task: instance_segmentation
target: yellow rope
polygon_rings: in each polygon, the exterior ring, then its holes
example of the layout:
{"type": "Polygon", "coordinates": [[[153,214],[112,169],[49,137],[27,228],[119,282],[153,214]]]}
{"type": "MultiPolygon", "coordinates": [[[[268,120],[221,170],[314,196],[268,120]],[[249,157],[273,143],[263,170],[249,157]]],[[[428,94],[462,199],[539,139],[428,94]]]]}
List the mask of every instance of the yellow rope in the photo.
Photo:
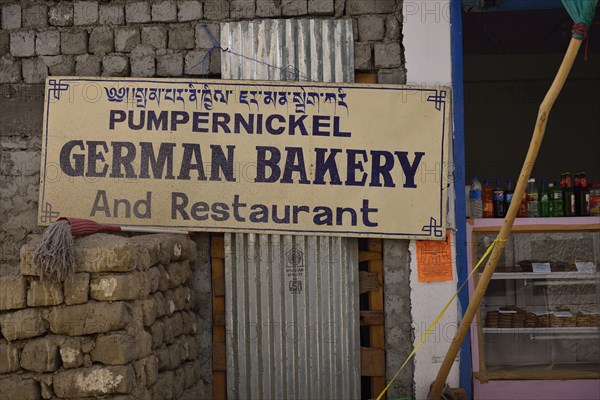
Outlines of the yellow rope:
{"type": "Polygon", "coordinates": [[[491,252],[496,243],[501,242],[506,242],[506,239],[499,239],[497,238],[490,244],[483,255],[453,296],[450,299],[428,328],[425,333],[401,366],[387,385],[378,396],[376,400],[381,400],[387,391],[396,379],[399,374],[412,358],[420,347],[425,341],[427,337],[434,328],[437,323],[438,323],[454,300],[463,288],[468,282],[471,277],[491,252]]]}

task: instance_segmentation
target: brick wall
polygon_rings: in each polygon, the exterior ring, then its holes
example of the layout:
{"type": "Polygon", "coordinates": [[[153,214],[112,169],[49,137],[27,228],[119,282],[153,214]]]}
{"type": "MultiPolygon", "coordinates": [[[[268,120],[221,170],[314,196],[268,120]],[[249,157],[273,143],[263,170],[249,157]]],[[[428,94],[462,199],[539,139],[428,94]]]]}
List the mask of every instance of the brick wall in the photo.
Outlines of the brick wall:
{"type": "Polygon", "coordinates": [[[196,244],[185,236],[149,235],[128,239],[114,235],[96,234],[76,240],[75,249],[77,264],[75,273],[61,283],[40,280],[31,265],[34,244],[24,246],[21,251],[20,277],[0,277],[0,398],[31,400],[55,398],[74,399],[113,395],[115,399],[201,399],[209,397],[202,378],[197,335],[198,323],[193,309],[196,299],[189,285],[196,256],[196,244]]]}

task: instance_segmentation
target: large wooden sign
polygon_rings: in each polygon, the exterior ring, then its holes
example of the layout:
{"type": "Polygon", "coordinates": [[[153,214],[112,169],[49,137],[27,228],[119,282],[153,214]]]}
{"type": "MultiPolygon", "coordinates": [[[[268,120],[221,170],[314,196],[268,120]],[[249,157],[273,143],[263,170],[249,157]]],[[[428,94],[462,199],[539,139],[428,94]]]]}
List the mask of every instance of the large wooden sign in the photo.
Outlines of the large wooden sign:
{"type": "Polygon", "coordinates": [[[39,216],[39,223],[46,226],[60,216],[85,218],[108,224],[138,226],[180,228],[185,230],[435,239],[445,238],[445,224],[450,98],[449,89],[375,85],[171,79],[49,77],[46,82],[39,216]]]}

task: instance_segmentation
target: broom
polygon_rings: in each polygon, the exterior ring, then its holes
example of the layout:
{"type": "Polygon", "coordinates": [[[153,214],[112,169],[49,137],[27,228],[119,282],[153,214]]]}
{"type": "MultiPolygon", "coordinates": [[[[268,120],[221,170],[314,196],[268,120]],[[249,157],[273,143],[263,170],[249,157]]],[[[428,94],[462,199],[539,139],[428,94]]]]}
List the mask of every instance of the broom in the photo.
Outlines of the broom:
{"type": "Polygon", "coordinates": [[[561,0],[574,22],[571,41],[559,70],[553,82],[540,107],[534,131],[526,158],[521,171],[516,189],[504,222],[498,235],[496,243],[472,297],[462,320],[438,373],[429,397],[430,400],[436,400],[440,399],[441,392],[453,363],[478,309],[509,236],[523,196],[545,132],[549,114],[563,86],[572,67],[583,40],[587,39],[587,32],[594,17],[597,0],[561,0]]]}
{"type": "Polygon", "coordinates": [[[60,217],[43,232],[41,239],[34,252],[33,260],[33,267],[35,272],[43,279],[62,282],[66,277],[74,272],[75,266],[75,258],[73,249],[74,245],[74,236],[81,236],[88,235],[99,232],[134,232],[180,234],[189,234],[190,232],[179,230],[157,229],[153,228],[106,225],[99,224],[91,220],[68,217],[60,217]]]}

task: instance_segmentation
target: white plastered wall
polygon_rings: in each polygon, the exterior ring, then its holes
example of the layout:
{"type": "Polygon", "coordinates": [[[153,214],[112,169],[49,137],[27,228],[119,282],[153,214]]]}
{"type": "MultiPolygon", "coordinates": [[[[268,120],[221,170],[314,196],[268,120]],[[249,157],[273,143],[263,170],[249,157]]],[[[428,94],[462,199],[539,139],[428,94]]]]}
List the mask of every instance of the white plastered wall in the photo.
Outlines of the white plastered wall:
{"type": "MultiPolygon", "coordinates": [[[[425,1],[405,0],[403,4],[403,43],[405,51],[408,84],[434,86],[452,86],[451,38],[450,31],[450,0],[429,0],[425,1]]],[[[416,247],[414,240],[410,243],[411,261],[411,301],[413,325],[415,329],[415,345],[419,340],[456,290],[455,238],[452,234],[453,273],[454,281],[435,283],[418,283],[417,278],[416,247]]],[[[419,400],[427,398],[430,384],[434,381],[440,366],[456,330],[458,318],[458,303],[451,306],[415,355],[415,398],[419,400]]],[[[454,214],[454,187],[450,176],[448,226],[451,229],[455,227],[454,214]]],[[[455,363],[446,382],[453,387],[459,387],[459,373],[458,362],[455,363]]],[[[452,143],[450,143],[450,165],[452,165],[452,143]]]]}

